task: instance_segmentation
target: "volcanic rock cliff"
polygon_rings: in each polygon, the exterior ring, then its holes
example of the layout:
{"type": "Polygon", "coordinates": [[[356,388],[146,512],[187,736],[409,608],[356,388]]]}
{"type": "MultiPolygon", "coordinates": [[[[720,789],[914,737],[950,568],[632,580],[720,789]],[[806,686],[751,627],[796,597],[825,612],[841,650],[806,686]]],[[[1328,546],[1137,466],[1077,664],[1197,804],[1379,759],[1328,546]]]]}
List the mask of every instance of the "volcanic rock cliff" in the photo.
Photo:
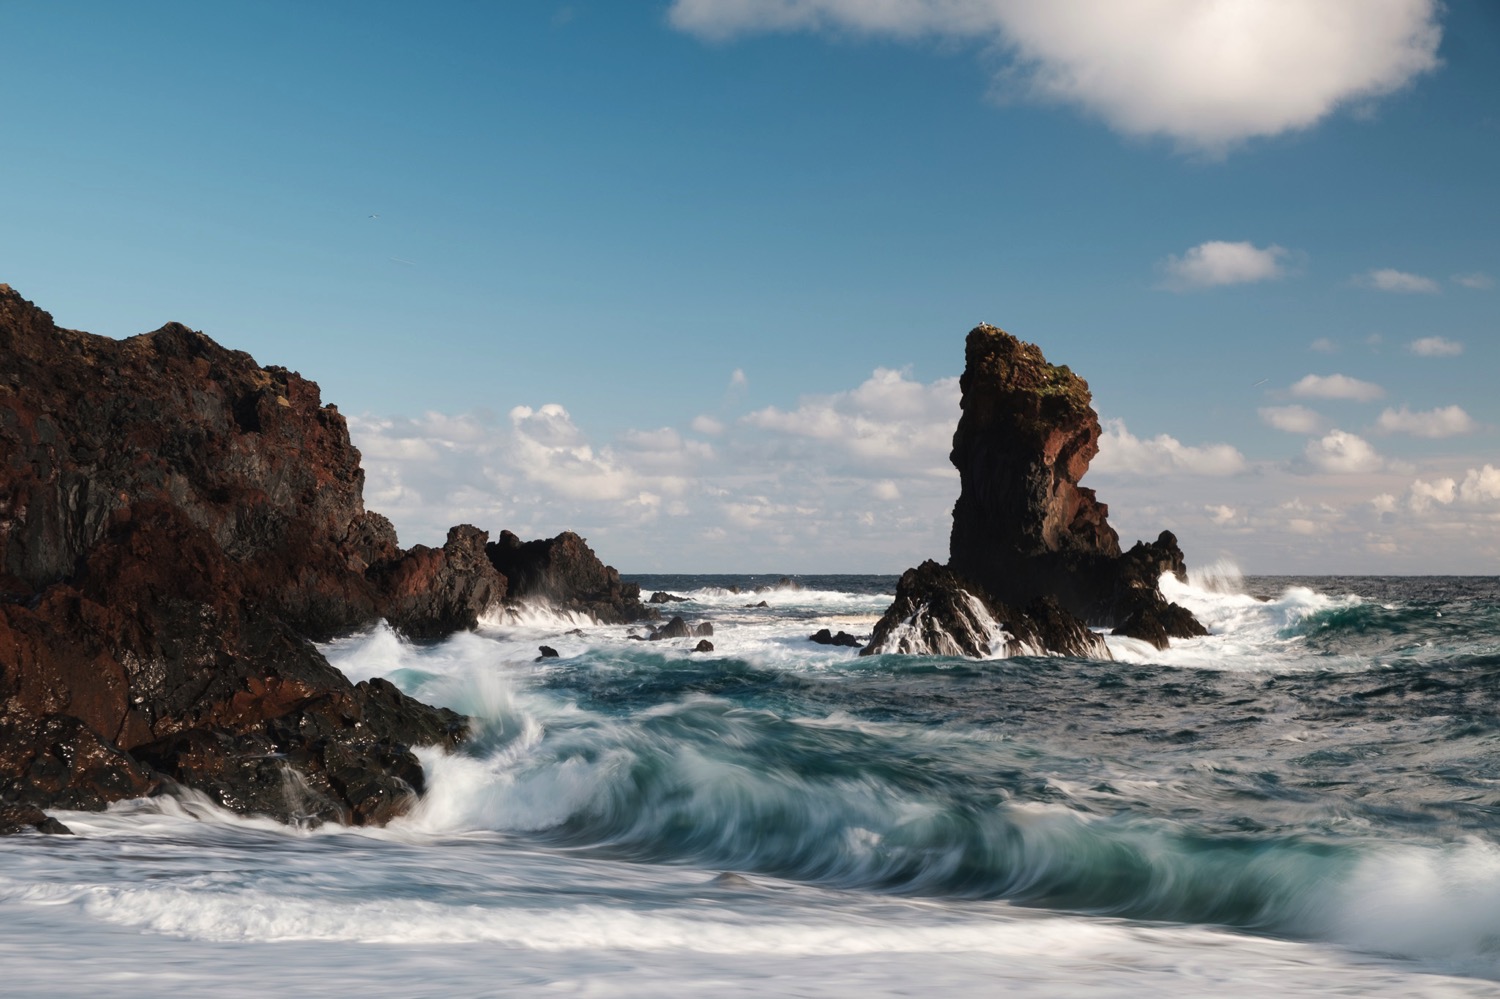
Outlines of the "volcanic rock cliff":
{"type": "MultiPolygon", "coordinates": [[[[296,821],[383,822],[407,808],[423,784],[412,745],[453,745],[465,736],[464,718],[420,703],[380,679],[351,685],[311,644],[385,618],[412,638],[435,638],[469,627],[511,595],[483,530],[455,526],[443,547],[401,550],[389,520],[363,507],[360,457],[335,406],[321,404],[317,385],[284,368],[266,367],[176,323],[123,341],[57,328],[49,315],[0,284],[0,829],[49,825],[41,808],[99,808],[113,800],[183,785],[203,790],[228,808],[296,821]]],[[[574,534],[549,541],[557,598],[613,621],[656,616],[574,534]],[[572,593],[566,582],[600,578],[601,592],[572,593]]]]}
{"type": "Polygon", "coordinates": [[[896,597],[862,654],[897,652],[979,656],[1041,652],[1108,658],[1107,647],[1088,625],[1105,626],[1164,648],[1168,639],[1205,633],[1189,611],[1162,598],[1157,582],[1166,571],[1185,579],[1184,557],[1170,531],[1122,553],[1117,536],[1093,490],[1078,484],[1098,450],[1100,427],[1086,382],[1067,367],[1049,364],[1038,347],[983,324],[967,334],[965,370],[961,378],[962,408],[950,458],[960,472],[961,492],[954,509],[947,567],[929,561],[902,576],[896,597]]]}

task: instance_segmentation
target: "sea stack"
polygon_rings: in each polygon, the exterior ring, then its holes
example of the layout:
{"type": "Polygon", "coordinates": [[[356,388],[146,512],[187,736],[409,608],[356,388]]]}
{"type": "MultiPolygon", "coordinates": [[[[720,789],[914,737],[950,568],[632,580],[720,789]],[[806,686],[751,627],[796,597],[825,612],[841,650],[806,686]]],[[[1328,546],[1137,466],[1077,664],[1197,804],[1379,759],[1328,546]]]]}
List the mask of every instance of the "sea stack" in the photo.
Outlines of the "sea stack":
{"type": "Polygon", "coordinates": [[[990,325],[980,325],[967,334],[960,417],[950,458],[960,472],[961,494],[955,505],[947,566],[930,561],[903,574],[896,597],[862,654],[890,652],[984,656],[1030,653],[1109,658],[1104,642],[1089,626],[1104,626],[1164,648],[1168,639],[1205,633],[1189,611],[1164,599],[1157,583],[1165,571],[1186,578],[1182,552],[1170,531],[1122,553],[1119,540],[1093,490],[1078,484],[1098,450],[1100,427],[1087,383],[1068,368],[1048,363],[1040,349],[990,325]]]}

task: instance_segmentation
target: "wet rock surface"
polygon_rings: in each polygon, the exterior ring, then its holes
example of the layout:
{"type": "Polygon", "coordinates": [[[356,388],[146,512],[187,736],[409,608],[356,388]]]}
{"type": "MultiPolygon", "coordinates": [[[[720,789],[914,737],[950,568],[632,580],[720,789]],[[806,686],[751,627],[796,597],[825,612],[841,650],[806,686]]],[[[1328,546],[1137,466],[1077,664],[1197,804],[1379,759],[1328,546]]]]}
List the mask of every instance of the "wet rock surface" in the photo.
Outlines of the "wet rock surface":
{"type": "Polygon", "coordinates": [[[1067,367],[1049,364],[1038,347],[983,324],[968,334],[960,416],[950,457],[960,474],[961,492],[954,509],[948,566],[927,563],[903,576],[894,604],[882,619],[864,653],[901,652],[979,656],[1003,654],[990,646],[1017,645],[1038,653],[1109,658],[1107,648],[1086,626],[1108,627],[1163,647],[1169,639],[1205,633],[1191,613],[1161,596],[1158,581],[1165,571],[1186,579],[1182,553],[1170,531],[1123,554],[1104,503],[1080,481],[1098,450],[1100,427],[1086,382],[1067,367]]]}
{"type": "MultiPolygon", "coordinates": [[[[284,368],[265,366],[177,323],[121,341],[57,327],[47,313],[0,284],[0,558],[0,828],[38,828],[34,809],[97,809],[122,798],[193,786],[229,808],[300,822],[381,823],[400,813],[423,788],[412,746],[456,744],[465,734],[464,718],[408,698],[383,680],[352,685],[312,644],[387,619],[408,637],[431,640],[468,627],[510,595],[509,582],[491,559],[487,533],[466,524],[452,529],[443,547],[401,549],[389,520],[363,507],[361,458],[336,407],[322,403],[317,385],[284,368]]],[[[524,548],[522,590],[619,617],[641,610],[637,595],[574,534],[524,548]]]]}
{"type": "Polygon", "coordinates": [[[508,530],[485,548],[491,565],[508,581],[508,598],[515,602],[541,602],[561,610],[583,613],[602,623],[616,624],[660,618],[658,612],[641,604],[639,584],[622,582],[616,569],[603,563],[581,537],[572,532],[564,532],[553,538],[525,542],[508,530]]]}

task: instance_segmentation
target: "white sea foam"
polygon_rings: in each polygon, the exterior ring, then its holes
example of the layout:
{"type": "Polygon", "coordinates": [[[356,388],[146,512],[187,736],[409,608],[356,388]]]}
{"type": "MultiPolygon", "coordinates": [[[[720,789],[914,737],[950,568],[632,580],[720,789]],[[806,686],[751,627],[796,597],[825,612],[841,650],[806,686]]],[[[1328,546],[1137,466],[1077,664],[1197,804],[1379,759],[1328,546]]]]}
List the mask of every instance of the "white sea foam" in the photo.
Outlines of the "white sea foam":
{"type": "Polygon", "coordinates": [[[1168,650],[1158,650],[1147,643],[1119,636],[1105,636],[1114,658],[1129,662],[1149,662],[1196,668],[1255,671],[1320,670],[1364,664],[1355,656],[1343,661],[1324,656],[1312,660],[1301,651],[1306,637],[1297,628],[1308,617],[1323,612],[1356,605],[1363,601],[1355,596],[1329,596],[1303,586],[1289,586],[1279,597],[1264,600],[1243,592],[1243,578],[1233,563],[1219,562],[1190,575],[1185,584],[1169,572],[1161,576],[1160,589],[1166,599],[1186,607],[1210,632],[1205,638],[1173,639],[1168,650]]]}

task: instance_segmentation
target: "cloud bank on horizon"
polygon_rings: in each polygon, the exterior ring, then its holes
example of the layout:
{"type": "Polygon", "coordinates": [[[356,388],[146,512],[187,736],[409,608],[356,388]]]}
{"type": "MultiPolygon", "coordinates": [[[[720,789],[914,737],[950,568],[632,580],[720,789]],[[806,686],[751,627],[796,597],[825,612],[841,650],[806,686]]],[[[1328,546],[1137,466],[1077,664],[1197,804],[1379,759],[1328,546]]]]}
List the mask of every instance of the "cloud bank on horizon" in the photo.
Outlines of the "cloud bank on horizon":
{"type": "Polygon", "coordinates": [[[932,37],[970,39],[1004,55],[994,80],[996,97],[1077,106],[1127,136],[1166,136],[1183,149],[1217,157],[1246,140],[1309,128],[1342,108],[1356,107],[1402,88],[1439,65],[1437,51],[1441,37],[1436,0],[1222,0],[1164,0],[1132,5],[1104,0],[800,0],[675,0],[668,15],[674,27],[715,42],[755,33],[803,31],[854,34],[912,40],[932,37]]]}

